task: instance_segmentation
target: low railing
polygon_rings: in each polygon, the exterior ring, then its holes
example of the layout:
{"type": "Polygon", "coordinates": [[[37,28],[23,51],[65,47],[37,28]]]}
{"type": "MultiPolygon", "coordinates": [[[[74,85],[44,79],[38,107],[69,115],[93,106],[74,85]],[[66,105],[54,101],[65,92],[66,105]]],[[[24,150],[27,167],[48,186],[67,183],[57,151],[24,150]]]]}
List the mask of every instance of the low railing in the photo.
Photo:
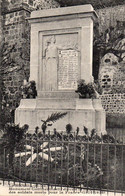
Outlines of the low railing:
{"type": "Polygon", "coordinates": [[[58,133],[51,135],[49,133],[45,135],[32,134],[34,135],[29,134],[15,147],[13,151],[8,150],[5,144],[3,146],[1,141],[1,145],[2,145],[0,157],[0,177],[3,181],[3,185],[6,180],[20,183],[24,182],[25,183],[29,182],[31,184],[41,184],[42,188],[46,184],[49,190],[50,185],[55,187],[68,187],[90,190],[109,191],[125,193],[125,145],[121,142],[119,142],[111,137],[106,135],[100,137],[95,135],[92,139],[88,136],[80,136],[75,134],[70,134],[58,133]]]}

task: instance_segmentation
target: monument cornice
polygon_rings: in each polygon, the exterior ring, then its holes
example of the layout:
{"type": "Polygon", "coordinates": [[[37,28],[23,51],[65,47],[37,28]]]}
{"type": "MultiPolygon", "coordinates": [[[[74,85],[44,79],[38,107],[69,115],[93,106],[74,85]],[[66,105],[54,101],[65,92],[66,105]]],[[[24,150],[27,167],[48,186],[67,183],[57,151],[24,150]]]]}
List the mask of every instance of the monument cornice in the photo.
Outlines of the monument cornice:
{"type": "Polygon", "coordinates": [[[30,23],[47,22],[52,21],[59,20],[57,21],[62,20],[66,20],[82,18],[86,18],[90,17],[94,20],[96,20],[98,16],[96,12],[94,10],[92,6],[88,4],[89,5],[79,6],[74,6],[66,8],[61,8],[55,9],[57,8],[51,9],[50,8],[48,12],[46,12],[46,10],[33,11],[31,14],[31,17],[29,18],[28,19],[30,23]]]}

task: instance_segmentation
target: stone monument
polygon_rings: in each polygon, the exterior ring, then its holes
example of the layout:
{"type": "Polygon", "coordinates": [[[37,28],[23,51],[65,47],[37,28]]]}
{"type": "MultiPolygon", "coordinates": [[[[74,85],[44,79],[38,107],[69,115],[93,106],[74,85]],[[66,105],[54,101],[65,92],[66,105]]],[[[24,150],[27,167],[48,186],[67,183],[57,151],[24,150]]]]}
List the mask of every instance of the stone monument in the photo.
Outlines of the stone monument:
{"type": "Polygon", "coordinates": [[[22,99],[20,105],[16,110],[15,117],[15,122],[21,125],[28,124],[31,131],[37,126],[41,127],[41,119],[45,120],[51,113],[60,112],[67,112],[67,115],[62,119],[54,123],[51,129],[55,128],[59,131],[65,129],[66,124],[72,124],[74,132],[78,126],[82,135],[83,131],[83,125],[89,128],[89,129],[96,128],[99,133],[105,131],[105,112],[102,107],[99,99],[91,100],[93,99],[79,99],[78,95],[74,92],[77,88],[77,81],[80,79],[84,79],[87,83],[92,81],[92,69],[93,27],[93,23],[97,16],[91,5],[85,5],[83,6],[76,6],[64,8],[59,8],[47,10],[33,11],[29,20],[31,27],[31,35],[30,80],[36,80],[38,95],[36,99],[22,99]]]}

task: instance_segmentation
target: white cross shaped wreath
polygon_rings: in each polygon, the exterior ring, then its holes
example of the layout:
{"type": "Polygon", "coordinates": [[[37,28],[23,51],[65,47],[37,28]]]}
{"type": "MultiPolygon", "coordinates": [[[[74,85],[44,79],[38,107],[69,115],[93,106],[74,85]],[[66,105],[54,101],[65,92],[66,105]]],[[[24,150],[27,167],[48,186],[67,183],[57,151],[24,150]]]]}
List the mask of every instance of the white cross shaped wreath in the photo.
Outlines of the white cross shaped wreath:
{"type": "Polygon", "coordinates": [[[53,162],[54,160],[51,155],[50,153],[49,155],[44,152],[52,152],[56,151],[63,150],[63,147],[45,147],[49,144],[48,142],[44,142],[44,143],[40,145],[40,152],[35,151],[35,148],[34,147],[29,145],[25,145],[26,150],[30,150],[26,152],[17,153],[16,152],[15,157],[20,157],[25,156],[30,154],[31,155],[30,157],[26,162],[26,166],[28,166],[36,159],[38,155],[44,159],[48,161],[53,162]]]}

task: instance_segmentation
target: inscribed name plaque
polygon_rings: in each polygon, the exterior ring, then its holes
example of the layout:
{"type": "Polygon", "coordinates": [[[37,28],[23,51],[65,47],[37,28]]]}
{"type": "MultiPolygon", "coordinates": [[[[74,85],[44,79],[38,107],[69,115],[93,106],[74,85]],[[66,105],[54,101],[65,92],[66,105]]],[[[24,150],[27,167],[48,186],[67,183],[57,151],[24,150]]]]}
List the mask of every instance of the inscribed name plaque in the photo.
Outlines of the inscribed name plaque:
{"type": "Polygon", "coordinates": [[[78,74],[78,52],[77,50],[69,49],[67,50],[59,50],[58,53],[59,60],[58,69],[58,89],[61,90],[73,90],[77,88],[78,74]]]}

